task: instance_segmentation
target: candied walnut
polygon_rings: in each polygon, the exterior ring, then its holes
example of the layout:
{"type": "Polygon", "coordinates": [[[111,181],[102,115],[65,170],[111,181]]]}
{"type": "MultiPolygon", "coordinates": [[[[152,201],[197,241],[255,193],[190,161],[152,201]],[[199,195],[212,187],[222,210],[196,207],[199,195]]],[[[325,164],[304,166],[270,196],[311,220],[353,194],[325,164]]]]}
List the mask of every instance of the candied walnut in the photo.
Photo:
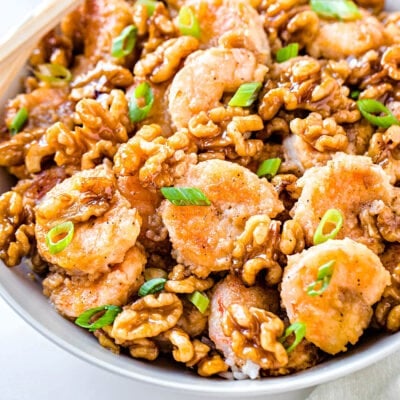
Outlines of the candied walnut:
{"type": "Polygon", "coordinates": [[[160,126],[155,124],[150,125],[144,125],[128,142],[121,145],[114,159],[114,170],[116,174],[124,176],[135,175],[139,171],[139,179],[141,184],[145,187],[155,187],[172,186],[175,180],[183,175],[190,164],[194,163],[196,159],[195,149],[190,140],[186,130],[182,130],[177,132],[169,138],[162,137],[162,130],[160,126]]]}
{"type": "Polygon", "coordinates": [[[157,358],[159,354],[159,350],[157,346],[153,341],[146,338],[138,339],[133,341],[129,346],[129,351],[130,355],[134,358],[139,358],[148,360],[153,361],[157,358]]]}
{"type": "Polygon", "coordinates": [[[191,360],[189,360],[186,364],[187,367],[192,367],[197,364],[203,359],[206,357],[210,350],[210,347],[206,344],[197,339],[196,339],[192,342],[194,353],[194,354],[191,360]]]}
{"type": "Polygon", "coordinates": [[[105,348],[109,350],[115,354],[120,354],[120,346],[117,345],[109,335],[110,330],[111,326],[106,326],[101,329],[97,329],[93,332],[94,336],[98,339],[100,345],[105,348]]]}
{"type": "Polygon", "coordinates": [[[207,330],[208,319],[209,315],[209,308],[202,314],[188,299],[182,298],[183,308],[183,313],[177,323],[177,326],[183,329],[191,337],[195,337],[199,336],[207,330]]]}
{"type": "Polygon", "coordinates": [[[180,328],[173,328],[163,333],[162,332],[162,336],[169,340],[173,347],[172,354],[176,361],[185,363],[190,362],[193,358],[195,354],[193,344],[191,343],[189,335],[185,331],[180,328]]]}
{"type": "Polygon", "coordinates": [[[241,276],[244,283],[248,285],[254,285],[258,274],[262,270],[266,269],[266,281],[269,286],[277,285],[280,282],[282,274],[282,270],[277,261],[277,250],[279,249],[280,229],[280,221],[271,221],[267,215],[257,215],[249,218],[246,223],[243,233],[238,236],[234,244],[232,255],[234,268],[237,269],[241,268],[241,276]]]}
{"type": "Polygon", "coordinates": [[[153,295],[148,295],[136,301],[131,305],[124,307],[124,309],[117,317],[114,322],[111,336],[115,339],[117,344],[122,344],[139,339],[154,337],[167,330],[175,326],[182,314],[183,308],[181,301],[176,295],[169,293],[162,293],[157,296],[153,295]]]}
{"type": "Polygon", "coordinates": [[[382,209],[377,216],[377,220],[376,224],[380,234],[386,241],[391,242],[400,242],[400,215],[399,210],[394,209],[386,205],[382,209]]]}
{"type": "Polygon", "coordinates": [[[210,289],[214,285],[214,281],[212,278],[202,279],[190,274],[190,271],[182,265],[179,264],[173,268],[174,269],[170,273],[166,282],[164,288],[167,292],[178,293],[192,293],[196,291],[204,291],[210,289]]]}
{"type": "Polygon", "coordinates": [[[277,340],[282,336],[284,329],[284,323],[274,314],[263,309],[252,307],[248,307],[237,304],[232,304],[224,315],[222,322],[224,334],[232,339],[232,349],[237,356],[244,360],[249,360],[255,363],[264,369],[272,369],[285,366],[288,362],[288,356],[284,346],[277,340]]]}
{"type": "Polygon", "coordinates": [[[284,223],[281,238],[280,245],[280,249],[283,254],[289,255],[301,252],[305,247],[305,238],[303,230],[301,226],[297,221],[293,220],[289,220],[284,223]]]}
{"type": "Polygon", "coordinates": [[[400,60],[400,45],[393,45],[385,50],[382,56],[381,63],[383,68],[388,74],[391,78],[397,81],[400,80],[400,70],[399,66],[400,60]]]}
{"type": "Polygon", "coordinates": [[[344,151],[348,144],[348,139],[345,130],[340,126],[336,122],[333,118],[325,118],[324,120],[320,114],[313,112],[304,119],[296,118],[290,122],[290,128],[293,133],[299,136],[317,150],[321,152],[328,151],[344,151]]]}
{"type": "Polygon", "coordinates": [[[318,32],[319,26],[319,19],[316,13],[308,9],[303,10],[299,9],[293,16],[291,16],[285,28],[281,34],[282,39],[287,43],[297,42],[301,45],[307,45],[313,41],[318,32]]]}
{"type": "Polygon", "coordinates": [[[155,83],[165,82],[174,76],[183,60],[191,53],[198,49],[199,43],[197,39],[191,36],[181,36],[181,37],[168,40],[164,42],[152,53],[147,54],[135,64],[134,71],[135,75],[144,77],[148,76],[151,81],[155,83]]]}
{"type": "Polygon", "coordinates": [[[223,360],[220,355],[214,355],[212,356],[203,358],[199,363],[197,371],[200,376],[206,377],[214,375],[228,371],[229,367],[223,360]]]}
{"type": "Polygon", "coordinates": [[[375,13],[377,14],[381,12],[383,9],[385,5],[385,0],[355,0],[355,3],[359,5],[364,8],[369,9],[375,13]]]}

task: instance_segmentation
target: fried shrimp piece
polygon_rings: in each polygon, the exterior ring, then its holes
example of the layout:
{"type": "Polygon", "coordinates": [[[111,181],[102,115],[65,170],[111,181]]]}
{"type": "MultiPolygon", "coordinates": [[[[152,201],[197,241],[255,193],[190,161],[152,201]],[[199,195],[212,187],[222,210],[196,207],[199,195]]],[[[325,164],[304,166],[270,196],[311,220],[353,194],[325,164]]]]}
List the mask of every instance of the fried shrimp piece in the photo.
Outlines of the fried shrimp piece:
{"type": "Polygon", "coordinates": [[[261,17],[255,9],[251,6],[247,0],[210,0],[202,1],[200,7],[198,0],[188,0],[185,5],[197,6],[197,13],[201,29],[201,35],[200,40],[203,48],[215,47],[221,45],[226,48],[239,47],[245,48],[255,53],[258,61],[261,63],[267,63],[271,58],[269,44],[261,17]]]}
{"type": "Polygon", "coordinates": [[[83,276],[69,276],[59,271],[51,272],[43,282],[44,294],[48,297],[59,313],[69,318],[74,318],[79,316],[83,312],[91,308],[108,304],[120,306],[124,305],[132,294],[135,293],[143,282],[143,278],[142,274],[146,260],[144,249],[140,246],[136,245],[126,252],[123,262],[112,266],[109,271],[94,280],[89,279],[87,275],[83,276]]]}
{"type": "Polygon", "coordinates": [[[36,209],[36,220],[35,233],[39,254],[48,262],[65,269],[70,273],[75,274],[84,273],[91,274],[108,272],[111,265],[120,263],[124,260],[126,253],[135,243],[140,230],[141,219],[136,209],[132,208],[129,203],[116,188],[116,180],[110,168],[104,164],[93,169],[80,172],[58,184],[46,194],[36,209]],[[69,245],[63,250],[55,254],[51,254],[46,243],[46,236],[50,229],[66,220],[74,223],[74,235],[69,245]]]}
{"type": "Polygon", "coordinates": [[[236,49],[212,48],[204,51],[197,51],[188,57],[183,68],[176,74],[171,84],[168,98],[169,102],[169,110],[173,124],[179,129],[187,126],[190,119],[202,111],[207,111],[220,105],[220,100],[225,92],[234,93],[243,82],[262,82],[268,67],[259,63],[252,52],[244,49],[236,49]]]}
{"type": "Polygon", "coordinates": [[[190,267],[196,275],[202,278],[208,276],[210,272],[230,269],[232,261],[232,252],[235,239],[243,230],[247,219],[253,215],[263,214],[273,218],[283,210],[283,206],[272,186],[266,179],[262,179],[247,169],[231,162],[214,159],[202,162],[189,168],[187,174],[174,186],[179,187],[195,187],[201,189],[211,202],[211,206],[176,206],[165,200],[160,207],[160,211],[163,221],[169,232],[175,255],[178,262],[190,267]]]}
{"type": "Polygon", "coordinates": [[[317,35],[313,41],[308,45],[307,50],[312,57],[318,58],[322,57],[337,60],[345,58],[349,56],[360,56],[371,50],[376,49],[385,44],[385,37],[384,28],[377,18],[365,11],[361,10],[362,18],[352,21],[342,22],[344,21],[327,21],[321,20],[320,27],[317,35]]]}
{"type": "Polygon", "coordinates": [[[224,317],[227,313],[229,307],[235,304],[242,305],[248,308],[253,307],[274,313],[278,312],[279,306],[279,299],[277,291],[263,288],[259,286],[246,287],[243,283],[240,278],[234,275],[228,275],[226,278],[216,285],[215,290],[212,295],[209,320],[209,336],[216,346],[224,355],[228,364],[232,365],[243,366],[247,359],[242,359],[237,355],[232,347],[232,337],[228,336],[224,333],[223,325],[224,317]]]}
{"type": "Polygon", "coordinates": [[[310,168],[295,184],[302,189],[302,193],[292,212],[294,221],[298,222],[302,227],[305,234],[306,244],[309,246],[313,244],[313,236],[320,221],[327,210],[334,208],[342,212],[344,219],[343,226],[337,235],[337,239],[347,237],[366,245],[379,254],[383,249],[382,238],[374,233],[366,226],[360,222],[360,218],[366,212],[375,208],[379,204],[384,204],[390,206],[394,194],[392,186],[389,181],[389,177],[380,166],[374,165],[369,157],[338,154],[325,166],[310,168]]]}
{"type": "Polygon", "coordinates": [[[306,325],[306,339],[329,354],[336,354],[345,350],[348,343],[355,344],[369,324],[372,314],[372,305],[380,299],[386,286],[390,283],[390,273],[386,271],[378,257],[365,246],[350,239],[346,238],[342,240],[331,240],[289,257],[287,266],[284,272],[281,289],[281,298],[291,323],[302,322],[306,325]],[[322,293],[312,296],[308,294],[307,288],[317,280],[319,268],[329,262],[333,262],[331,276],[327,287],[322,293]]]}

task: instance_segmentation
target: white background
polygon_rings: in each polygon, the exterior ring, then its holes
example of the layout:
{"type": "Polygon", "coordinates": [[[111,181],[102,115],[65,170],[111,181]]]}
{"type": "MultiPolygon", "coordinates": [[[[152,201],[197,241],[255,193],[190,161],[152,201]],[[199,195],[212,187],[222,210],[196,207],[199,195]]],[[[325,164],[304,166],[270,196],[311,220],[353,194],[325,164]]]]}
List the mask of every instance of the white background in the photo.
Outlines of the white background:
{"type": "MultiPolygon", "coordinates": [[[[22,320],[0,299],[0,400],[46,400],[50,399],[65,400],[108,400],[113,399],[168,400],[199,399],[199,397],[182,393],[174,393],[158,387],[152,387],[119,377],[90,365],[78,359],[51,343],[36,332],[22,320]]],[[[307,400],[400,400],[400,352],[366,370],[318,388],[307,400]]],[[[0,37],[29,13],[40,0],[0,0],[0,37]]]]}

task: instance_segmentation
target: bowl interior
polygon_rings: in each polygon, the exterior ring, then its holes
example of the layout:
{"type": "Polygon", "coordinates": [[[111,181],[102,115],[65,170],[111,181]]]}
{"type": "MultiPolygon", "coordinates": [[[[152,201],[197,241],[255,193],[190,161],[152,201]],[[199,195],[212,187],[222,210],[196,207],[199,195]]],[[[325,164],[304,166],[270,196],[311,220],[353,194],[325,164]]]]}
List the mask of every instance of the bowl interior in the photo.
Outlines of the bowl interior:
{"type": "MultiPolygon", "coordinates": [[[[341,377],[365,367],[400,349],[400,332],[392,335],[381,335],[367,339],[350,351],[344,354],[310,369],[293,375],[274,378],[267,378],[256,381],[228,381],[220,379],[202,378],[164,359],[152,364],[125,356],[118,356],[101,347],[93,336],[58,315],[46,298],[42,295],[40,283],[32,278],[26,265],[10,269],[0,264],[0,295],[13,307],[16,312],[36,329],[49,339],[68,351],[85,360],[98,366],[123,376],[166,387],[217,396],[243,397],[244,396],[280,393],[308,387],[341,377]]],[[[5,171],[0,170],[0,193],[8,190],[12,181],[5,171]]],[[[6,99],[11,97],[17,92],[19,85],[17,80],[11,84],[4,98],[0,100],[0,106],[2,110],[6,99]]],[[[393,10],[399,9],[398,0],[387,0],[387,8],[393,10]]],[[[25,71],[21,71],[21,77],[25,71]]]]}

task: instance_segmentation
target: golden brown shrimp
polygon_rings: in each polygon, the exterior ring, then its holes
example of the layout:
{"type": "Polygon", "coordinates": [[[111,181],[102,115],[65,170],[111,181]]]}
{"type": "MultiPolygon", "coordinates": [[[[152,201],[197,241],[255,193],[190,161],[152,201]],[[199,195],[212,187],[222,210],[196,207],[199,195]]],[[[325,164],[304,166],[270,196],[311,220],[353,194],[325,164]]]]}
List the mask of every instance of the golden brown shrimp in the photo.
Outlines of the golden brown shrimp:
{"type": "Polygon", "coordinates": [[[197,51],[188,57],[183,68],[176,74],[170,87],[169,98],[169,110],[173,124],[179,129],[187,126],[191,117],[202,111],[207,111],[220,105],[220,100],[225,92],[234,93],[242,83],[251,82],[262,82],[268,67],[259,63],[252,52],[244,49],[212,48],[204,51],[197,51]]]}
{"type": "Polygon", "coordinates": [[[363,55],[369,50],[376,49],[385,44],[385,39],[384,26],[379,22],[377,18],[371,15],[366,11],[360,10],[362,18],[352,21],[327,21],[321,20],[320,27],[317,35],[313,41],[308,45],[307,50],[312,57],[318,58],[323,57],[329,59],[339,60],[351,56],[357,57],[363,55]]]}
{"type": "Polygon", "coordinates": [[[355,344],[369,323],[372,315],[372,305],[380,299],[385,288],[390,282],[390,274],[386,271],[377,255],[365,246],[347,238],[343,240],[331,240],[289,257],[282,281],[281,292],[282,303],[286,310],[291,323],[302,322],[306,325],[306,339],[329,354],[335,354],[345,350],[348,343],[355,344]],[[333,262],[330,280],[326,289],[320,294],[312,296],[307,293],[308,286],[316,281],[319,268],[332,260],[333,262]]]}
{"type": "Polygon", "coordinates": [[[142,272],[146,262],[146,258],[142,247],[136,245],[127,252],[125,258],[122,263],[112,266],[110,270],[93,281],[86,276],[75,276],[71,277],[60,272],[51,272],[43,282],[44,294],[49,297],[58,312],[67,317],[71,318],[75,318],[88,309],[108,304],[119,306],[125,305],[129,298],[140,286],[143,282],[142,272]]]}
{"type": "Polygon", "coordinates": [[[367,212],[380,204],[390,205],[393,197],[393,188],[389,181],[389,177],[380,166],[374,165],[369,157],[338,154],[325,166],[312,168],[306,171],[302,178],[297,181],[296,185],[302,189],[302,193],[292,212],[294,220],[302,226],[308,247],[313,244],[313,236],[322,217],[328,209],[334,208],[340,210],[344,217],[344,225],[337,235],[338,239],[348,237],[359,242],[363,243],[378,253],[383,250],[381,236],[371,231],[362,219],[367,212]]]}
{"type": "Polygon", "coordinates": [[[40,255],[48,262],[65,269],[70,273],[86,273],[91,274],[108,272],[110,265],[121,263],[124,259],[126,252],[135,244],[140,228],[141,220],[139,214],[120,193],[116,188],[116,180],[110,168],[102,165],[93,169],[79,172],[60,183],[50,190],[38,205],[36,209],[36,217],[35,234],[40,255]],[[74,222],[74,235],[72,240],[66,248],[57,254],[51,254],[46,243],[46,236],[50,229],[58,224],[67,221],[74,222]]]}
{"type": "Polygon", "coordinates": [[[175,186],[195,187],[201,189],[211,202],[211,206],[176,206],[166,200],[161,204],[160,212],[164,223],[168,230],[175,254],[178,262],[188,266],[200,277],[207,277],[211,271],[228,270],[231,265],[234,240],[243,230],[247,219],[253,215],[262,214],[274,217],[283,210],[283,206],[272,186],[266,179],[261,179],[256,175],[246,168],[228,161],[216,160],[209,160],[190,167],[186,175],[175,186]]]}
{"type": "Polygon", "coordinates": [[[203,48],[215,47],[221,45],[224,47],[242,47],[254,52],[261,63],[267,63],[270,59],[270,49],[266,33],[264,29],[262,19],[255,9],[251,6],[247,0],[210,0],[202,1],[200,6],[198,0],[187,0],[185,5],[197,6],[197,13],[201,29],[201,34],[200,41],[203,48]]]}

